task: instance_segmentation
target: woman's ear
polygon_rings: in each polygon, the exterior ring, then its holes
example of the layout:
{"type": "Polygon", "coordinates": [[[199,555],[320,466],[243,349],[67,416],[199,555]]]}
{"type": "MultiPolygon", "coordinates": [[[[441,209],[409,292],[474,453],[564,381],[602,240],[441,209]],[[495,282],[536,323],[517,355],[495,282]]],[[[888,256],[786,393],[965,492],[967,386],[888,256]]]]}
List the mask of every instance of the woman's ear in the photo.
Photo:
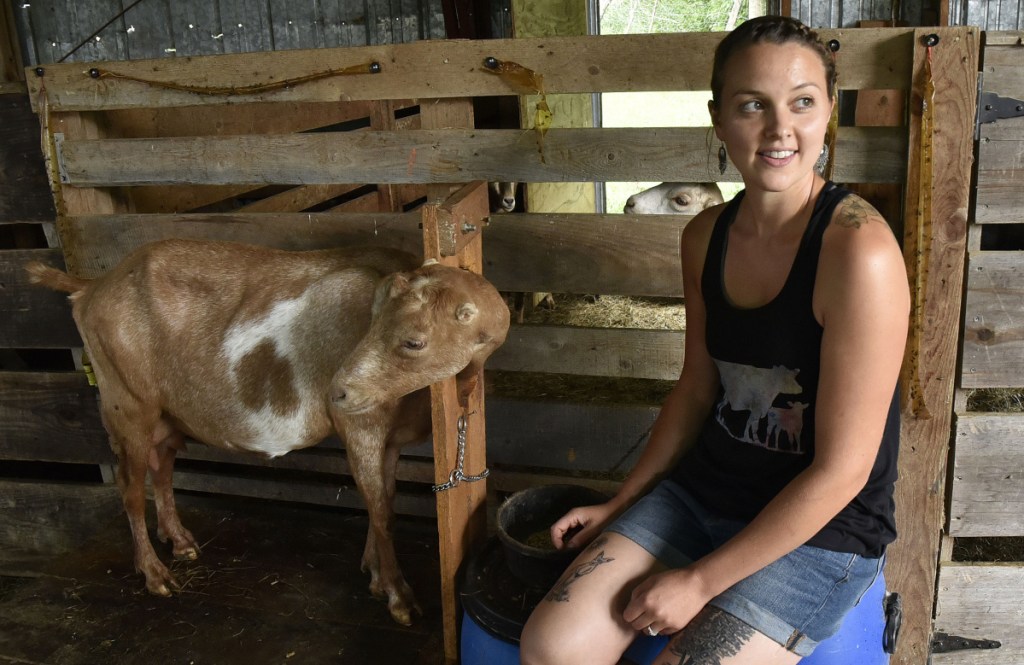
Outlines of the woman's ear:
{"type": "Polygon", "coordinates": [[[721,140],[719,116],[718,110],[715,104],[714,100],[708,100],[708,109],[714,131],[717,139],[721,140]]]}

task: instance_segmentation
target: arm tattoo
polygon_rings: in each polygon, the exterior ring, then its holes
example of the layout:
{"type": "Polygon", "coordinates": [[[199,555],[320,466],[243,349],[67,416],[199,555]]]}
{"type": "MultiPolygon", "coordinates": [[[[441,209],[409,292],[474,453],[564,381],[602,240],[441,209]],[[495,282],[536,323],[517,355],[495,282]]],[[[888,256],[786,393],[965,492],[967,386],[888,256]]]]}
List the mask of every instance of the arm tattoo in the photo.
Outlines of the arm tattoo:
{"type": "Polygon", "coordinates": [[[748,642],[755,632],[750,626],[737,618],[717,608],[707,607],[673,638],[669,645],[669,652],[680,659],[668,665],[721,665],[723,659],[737,655],[748,642]]]}
{"type": "Polygon", "coordinates": [[[866,223],[872,218],[882,219],[880,213],[871,205],[859,197],[853,196],[849,196],[844,201],[839,215],[835,216],[835,221],[839,226],[857,228],[866,223]]]}
{"type": "MultiPolygon", "coordinates": [[[[605,557],[603,548],[593,559],[584,562],[567,571],[545,597],[547,602],[569,602],[569,588],[578,579],[593,572],[600,565],[614,561],[614,558],[605,557]]],[[[599,549],[607,539],[602,536],[587,548],[586,552],[599,549]]]]}

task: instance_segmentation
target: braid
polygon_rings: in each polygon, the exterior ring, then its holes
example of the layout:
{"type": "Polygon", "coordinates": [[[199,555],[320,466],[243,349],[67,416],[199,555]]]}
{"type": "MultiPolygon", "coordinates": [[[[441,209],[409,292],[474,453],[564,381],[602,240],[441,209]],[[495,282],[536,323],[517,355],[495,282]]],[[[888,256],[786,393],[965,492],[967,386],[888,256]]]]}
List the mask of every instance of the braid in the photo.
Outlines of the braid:
{"type": "Polygon", "coordinates": [[[762,16],[745,21],[728,34],[719,44],[715,52],[711,82],[712,102],[717,109],[723,85],[723,74],[726,63],[735,53],[748,46],[760,43],[781,44],[794,43],[807,47],[818,54],[824,67],[829,100],[833,100],[836,78],[835,63],[831,52],[820,39],[817,33],[797,19],[781,16],[762,16]]]}

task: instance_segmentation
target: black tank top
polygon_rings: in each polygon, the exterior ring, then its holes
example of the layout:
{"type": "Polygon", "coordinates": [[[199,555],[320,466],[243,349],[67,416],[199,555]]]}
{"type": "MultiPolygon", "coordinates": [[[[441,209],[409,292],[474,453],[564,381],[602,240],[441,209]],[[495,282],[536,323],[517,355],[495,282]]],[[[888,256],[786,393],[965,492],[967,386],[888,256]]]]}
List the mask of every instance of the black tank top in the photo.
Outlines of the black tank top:
{"type": "MultiPolygon", "coordinates": [[[[811,463],[814,453],[814,417],[823,330],[813,315],[812,300],[822,239],[837,204],[851,192],[828,182],[820,193],[788,276],[779,294],[766,305],[754,308],[733,307],[724,291],[723,279],[728,232],[744,193],[740,192],[721,213],[711,234],[700,285],[706,308],[706,344],[719,370],[721,385],[717,400],[695,443],[671,475],[711,511],[726,517],[751,521],[780,490],[811,463]]],[[[826,549],[878,557],[895,537],[893,491],[897,473],[899,430],[899,399],[894,392],[879,452],[867,483],[859,495],[806,544],[826,549]]]]}

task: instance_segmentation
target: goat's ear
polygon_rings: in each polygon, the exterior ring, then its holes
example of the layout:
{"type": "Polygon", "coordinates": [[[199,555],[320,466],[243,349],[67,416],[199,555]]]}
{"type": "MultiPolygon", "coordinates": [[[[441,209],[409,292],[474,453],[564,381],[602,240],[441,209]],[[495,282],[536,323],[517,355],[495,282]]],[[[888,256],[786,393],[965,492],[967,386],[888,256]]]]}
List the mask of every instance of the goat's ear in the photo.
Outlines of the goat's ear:
{"type": "Polygon", "coordinates": [[[456,311],[456,319],[462,324],[468,324],[474,320],[478,313],[478,307],[472,302],[465,302],[458,307],[456,311]]]}
{"type": "Polygon", "coordinates": [[[395,297],[409,288],[409,282],[407,276],[402,273],[393,273],[383,278],[378,284],[375,291],[372,309],[372,316],[376,316],[379,312],[387,300],[395,297]]]}

